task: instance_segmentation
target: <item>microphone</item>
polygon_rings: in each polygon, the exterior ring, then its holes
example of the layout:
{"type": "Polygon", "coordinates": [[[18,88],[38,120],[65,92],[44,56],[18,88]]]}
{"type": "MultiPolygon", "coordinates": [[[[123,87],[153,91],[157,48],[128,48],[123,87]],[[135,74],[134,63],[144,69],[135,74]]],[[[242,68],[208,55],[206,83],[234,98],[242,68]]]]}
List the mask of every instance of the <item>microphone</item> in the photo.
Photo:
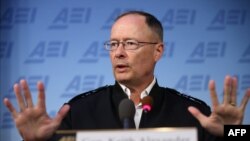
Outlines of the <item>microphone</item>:
{"type": "Polygon", "coordinates": [[[143,112],[147,113],[151,111],[152,109],[153,104],[153,100],[151,96],[147,95],[149,96],[144,97],[141,101],[143,112]]]}
{"type": "Polygon", "coordinates": [[[133,101],[130,101],[132,100],[125,98],[127,99],[124,99],[120,102],[119,107],[119,115],[120,119],[123,123],[123,127],[124,129],[135,128],[134,118],[135,112],[135,107],[133,101]]]}

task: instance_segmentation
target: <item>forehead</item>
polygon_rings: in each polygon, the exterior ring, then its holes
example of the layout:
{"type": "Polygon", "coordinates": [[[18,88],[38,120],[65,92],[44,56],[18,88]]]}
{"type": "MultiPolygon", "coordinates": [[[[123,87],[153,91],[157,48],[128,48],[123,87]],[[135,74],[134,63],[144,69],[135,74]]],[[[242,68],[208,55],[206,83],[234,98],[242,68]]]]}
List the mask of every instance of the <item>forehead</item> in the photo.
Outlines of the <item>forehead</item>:
{"type": "Polygon", "coordinates": [[[111,32],[111,38],[124,38],[128,37],[135,38],[146,37],[146,38],[152,34],[152,32],[146,23],[145,18],[145,17],[141,15],[131,14],[132,15],[127,15],[123,17],[122,17],[116,21],[112,27],[111,32]]]}
{"type": "Polygon", "coordinates": [[[125,22],[132,23],[140,23],[145,24],[145,17],[141,15],[137,14],[130,14],[126,15],[122,17],[121,17],[114,23],[116,24],[127,23],[125,22]]]}

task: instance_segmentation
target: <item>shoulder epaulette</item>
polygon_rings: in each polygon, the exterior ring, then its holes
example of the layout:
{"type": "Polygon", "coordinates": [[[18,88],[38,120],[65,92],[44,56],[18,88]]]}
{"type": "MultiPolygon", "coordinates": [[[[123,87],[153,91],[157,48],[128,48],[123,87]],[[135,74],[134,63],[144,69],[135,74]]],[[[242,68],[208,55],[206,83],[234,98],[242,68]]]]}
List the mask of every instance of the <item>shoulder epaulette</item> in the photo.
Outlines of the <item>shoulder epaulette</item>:
{"type": "Polygon", "coordinates": [[[109,85],[105,85],[107,86],[103,86],[93,90],[86,92],[85,92],[74,97],[70,100],[69,101],[68,103],[71,103],[79,99],[84,98],[90,95],[95,94],[96,94],[101,91],[109,87],[109,85]]]}
{"type": "Polygon", "coordinates": [[[178,91],[174,89],[168,88],[166,89],[170,90],[173,94],[174,93],[180,96],[181,97],[182,97],[195,102],[203,105],[207,105],[205,102],[199,99],[189,95],[181,93],[178,91]]]}
{"type": "Polygon", "coordinates": [[[203,105],[207,105],[205,102],[199,99],[192,96],[181,93],[179,93],[179,95],[190,100],[203,105]]]}

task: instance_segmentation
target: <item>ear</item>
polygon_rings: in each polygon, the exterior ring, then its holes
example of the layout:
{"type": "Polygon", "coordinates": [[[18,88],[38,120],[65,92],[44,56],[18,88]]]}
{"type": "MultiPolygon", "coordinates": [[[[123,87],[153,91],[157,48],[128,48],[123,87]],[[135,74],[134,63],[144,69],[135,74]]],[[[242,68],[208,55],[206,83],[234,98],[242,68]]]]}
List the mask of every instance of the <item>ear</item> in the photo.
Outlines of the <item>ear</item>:
{"type": "Polygon", "coordinates": [[[155,48],[154,55],[154,57],[156,62],[162,57],[164,50],[164,44],[162,43],[158,43],[155,48]]]}

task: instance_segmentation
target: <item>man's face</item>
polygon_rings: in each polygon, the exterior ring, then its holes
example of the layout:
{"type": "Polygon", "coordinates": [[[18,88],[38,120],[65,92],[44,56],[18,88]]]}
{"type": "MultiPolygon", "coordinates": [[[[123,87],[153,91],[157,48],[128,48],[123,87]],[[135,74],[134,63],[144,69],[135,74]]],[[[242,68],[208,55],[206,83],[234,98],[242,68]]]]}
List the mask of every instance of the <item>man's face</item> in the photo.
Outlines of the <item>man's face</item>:
{"type": "MultiPolygon", "coordinates": [[[[110,56],[112,64],[113,72],[116,80],[121,83],[126,85],[134,85],[151,82],[153,78],[154,68],[156,63],[159,59],[162,54],[163,50],[163,45],[161,44],[144,44],[136,50],[125,50],[121,43],[116,50],[110,51],[110,56]]],[[[129,39],[135,40],[143,42],[159,42],[158,38],[156,36],[146,24],[145,21],[145,17],[138,15],[128,15],[121,18],[117,21],[115,23],[112,27],[110,40],[115,40],[120,42],[125,41],[129,39]]]]}

